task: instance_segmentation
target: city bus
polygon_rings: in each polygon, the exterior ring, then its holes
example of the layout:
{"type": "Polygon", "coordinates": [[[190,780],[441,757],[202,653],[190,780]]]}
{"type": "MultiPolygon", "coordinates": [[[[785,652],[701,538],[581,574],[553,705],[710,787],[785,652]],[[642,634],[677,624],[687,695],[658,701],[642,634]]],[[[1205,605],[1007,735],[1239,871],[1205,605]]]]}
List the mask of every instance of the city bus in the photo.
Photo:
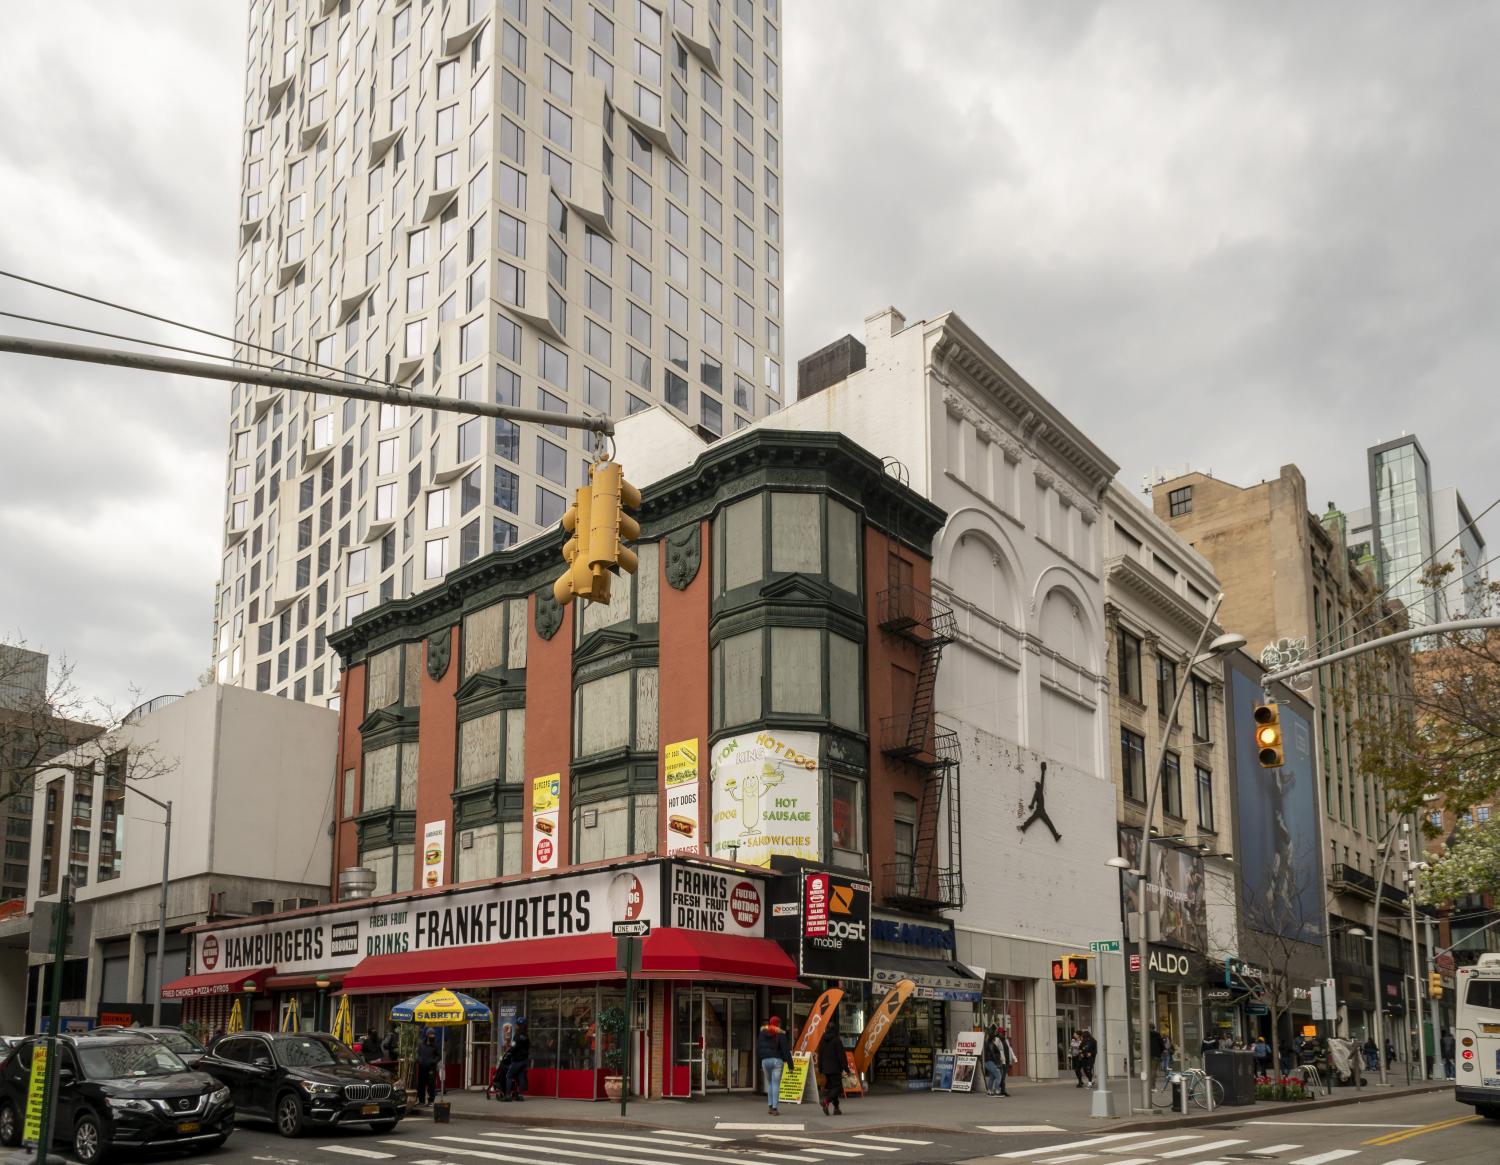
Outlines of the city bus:
{"type": "Polygon", "coordinates": [[[1457,969],[1456,1039],[1458,1063],[1455,1097],[1460,1104],[1471,1105],[1481,1116],[1500,1121],[1500,953],[1481,954],[1477,965],[1457,969]]]}

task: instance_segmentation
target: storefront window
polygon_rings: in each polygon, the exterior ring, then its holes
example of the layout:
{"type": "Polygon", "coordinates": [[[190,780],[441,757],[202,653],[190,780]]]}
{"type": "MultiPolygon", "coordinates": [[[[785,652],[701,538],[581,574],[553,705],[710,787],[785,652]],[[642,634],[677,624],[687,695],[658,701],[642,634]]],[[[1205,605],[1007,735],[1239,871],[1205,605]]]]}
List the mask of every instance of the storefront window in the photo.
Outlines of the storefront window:
{"type": "Polygon", "coordinates": [[[527,1015],[532,1057],[532,1066],[537,1069],[552,1069],[558,1067],[560,1009],[559,992],[555,989],[530,989],[528,993],[527,1005],[530,1009],[527,1015]]]}
{"type": "Polygon", "coordinates": [[[558,1040],[557,1067],[563,1070],[589,1070],[595,1066],[596,1025],[595,1020],[595,990],[591,987],[583,991],[564,989],[560,997],[560,1022],[558,1040]]]}

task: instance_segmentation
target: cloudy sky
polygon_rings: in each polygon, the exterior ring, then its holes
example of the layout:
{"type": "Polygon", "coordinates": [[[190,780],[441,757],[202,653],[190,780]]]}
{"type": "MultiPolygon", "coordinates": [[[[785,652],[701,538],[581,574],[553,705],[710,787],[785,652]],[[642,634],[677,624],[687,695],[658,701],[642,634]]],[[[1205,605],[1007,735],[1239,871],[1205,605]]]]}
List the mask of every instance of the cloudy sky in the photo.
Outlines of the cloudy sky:
{"type": "MultiPolygon", "coordinates": [[[[955,310],[1122,465],[1124,482],[1189,466],[1250,484],[1295,461],[1308,478],[1311,504],[1366,505],[1363,449],[1406,430],[1420,433],[1439,485],[1458,484],[1476,513],[1500,495],[1500,430],[1493,418],[1500,335],[1491,318],[1499,290],[1500,99],[1490,53],[1500,38],[1500,5],[1452,0],[1437,8],[1389,0],[1260,3],[1051,0],[784,0],[788,355],[806,354],[891,303],[913,320],[955,310]]],[[[244,6],[239,0],[64,0],[7,7],[5,67],[0,82],[0,267],[225,331],[230,327],[244,6]]],[[[225,394],[217,385],[0,356],[0,636],[74,659],[82,686],[124,706],[134,685],[148,694],[189,688],[207,665],[223,474],[225,394]]],[[[0,309],[153,336],[164,330],[0,279],[0,309]]]]}

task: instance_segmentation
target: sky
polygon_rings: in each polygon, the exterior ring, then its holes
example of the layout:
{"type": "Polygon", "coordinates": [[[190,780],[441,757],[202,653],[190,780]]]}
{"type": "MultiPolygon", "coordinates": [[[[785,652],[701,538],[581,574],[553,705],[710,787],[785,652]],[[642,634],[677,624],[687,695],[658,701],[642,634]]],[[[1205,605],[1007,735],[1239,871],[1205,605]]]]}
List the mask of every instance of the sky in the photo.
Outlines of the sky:
{"type": "MultiPolygon", "coordinates": [[[[1491,318],[1500,290],[1500,95],[1489,47],[1500,41],[1500,5],[1458,0],[1434,8],[1391,0],[1237,3],[1230,0],[783,0],[786,334],[789,364],[892,304],[913,321],[955,311],[1117,462],[1127,486],[1192,467],[1246,485],[1299,465],[1314,509],[1368,505],[1364,449],[1408,430],[1421,436],[1438,486],[1457,485],[1475,514],[1500,496],[1500,428],[1492,418],[1500,335],[1491,318]]],[[[223,332],[231,328],[245,5],[239,0],[62,0],[8,8],[0,107],[0,267],[223,332]]],[[[115,706],[193,687],[208,666],[226,448],[227,390],[213,383],[0,354],[0,636],[73,661],[79,687],[115,706]]],[[[0,309],[221,351],[222,345],[0,278],[0,309]]],[[[57,335],[0,317],[0,331],[57,335]]]]}

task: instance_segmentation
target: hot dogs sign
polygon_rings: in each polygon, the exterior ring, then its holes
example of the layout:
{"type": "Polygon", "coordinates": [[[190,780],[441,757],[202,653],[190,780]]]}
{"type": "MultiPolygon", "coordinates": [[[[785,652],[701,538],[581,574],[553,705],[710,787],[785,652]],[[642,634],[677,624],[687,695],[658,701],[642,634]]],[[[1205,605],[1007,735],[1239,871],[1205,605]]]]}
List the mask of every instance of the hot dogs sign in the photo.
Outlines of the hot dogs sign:
{"type": "Polygon", "coordinates": [[[817,860],[822,858],[818,734],[806,732],[760,732],[724,738],[714,744],[711,760],[713,855],[768,867],[772,853],[817,860]]]}

